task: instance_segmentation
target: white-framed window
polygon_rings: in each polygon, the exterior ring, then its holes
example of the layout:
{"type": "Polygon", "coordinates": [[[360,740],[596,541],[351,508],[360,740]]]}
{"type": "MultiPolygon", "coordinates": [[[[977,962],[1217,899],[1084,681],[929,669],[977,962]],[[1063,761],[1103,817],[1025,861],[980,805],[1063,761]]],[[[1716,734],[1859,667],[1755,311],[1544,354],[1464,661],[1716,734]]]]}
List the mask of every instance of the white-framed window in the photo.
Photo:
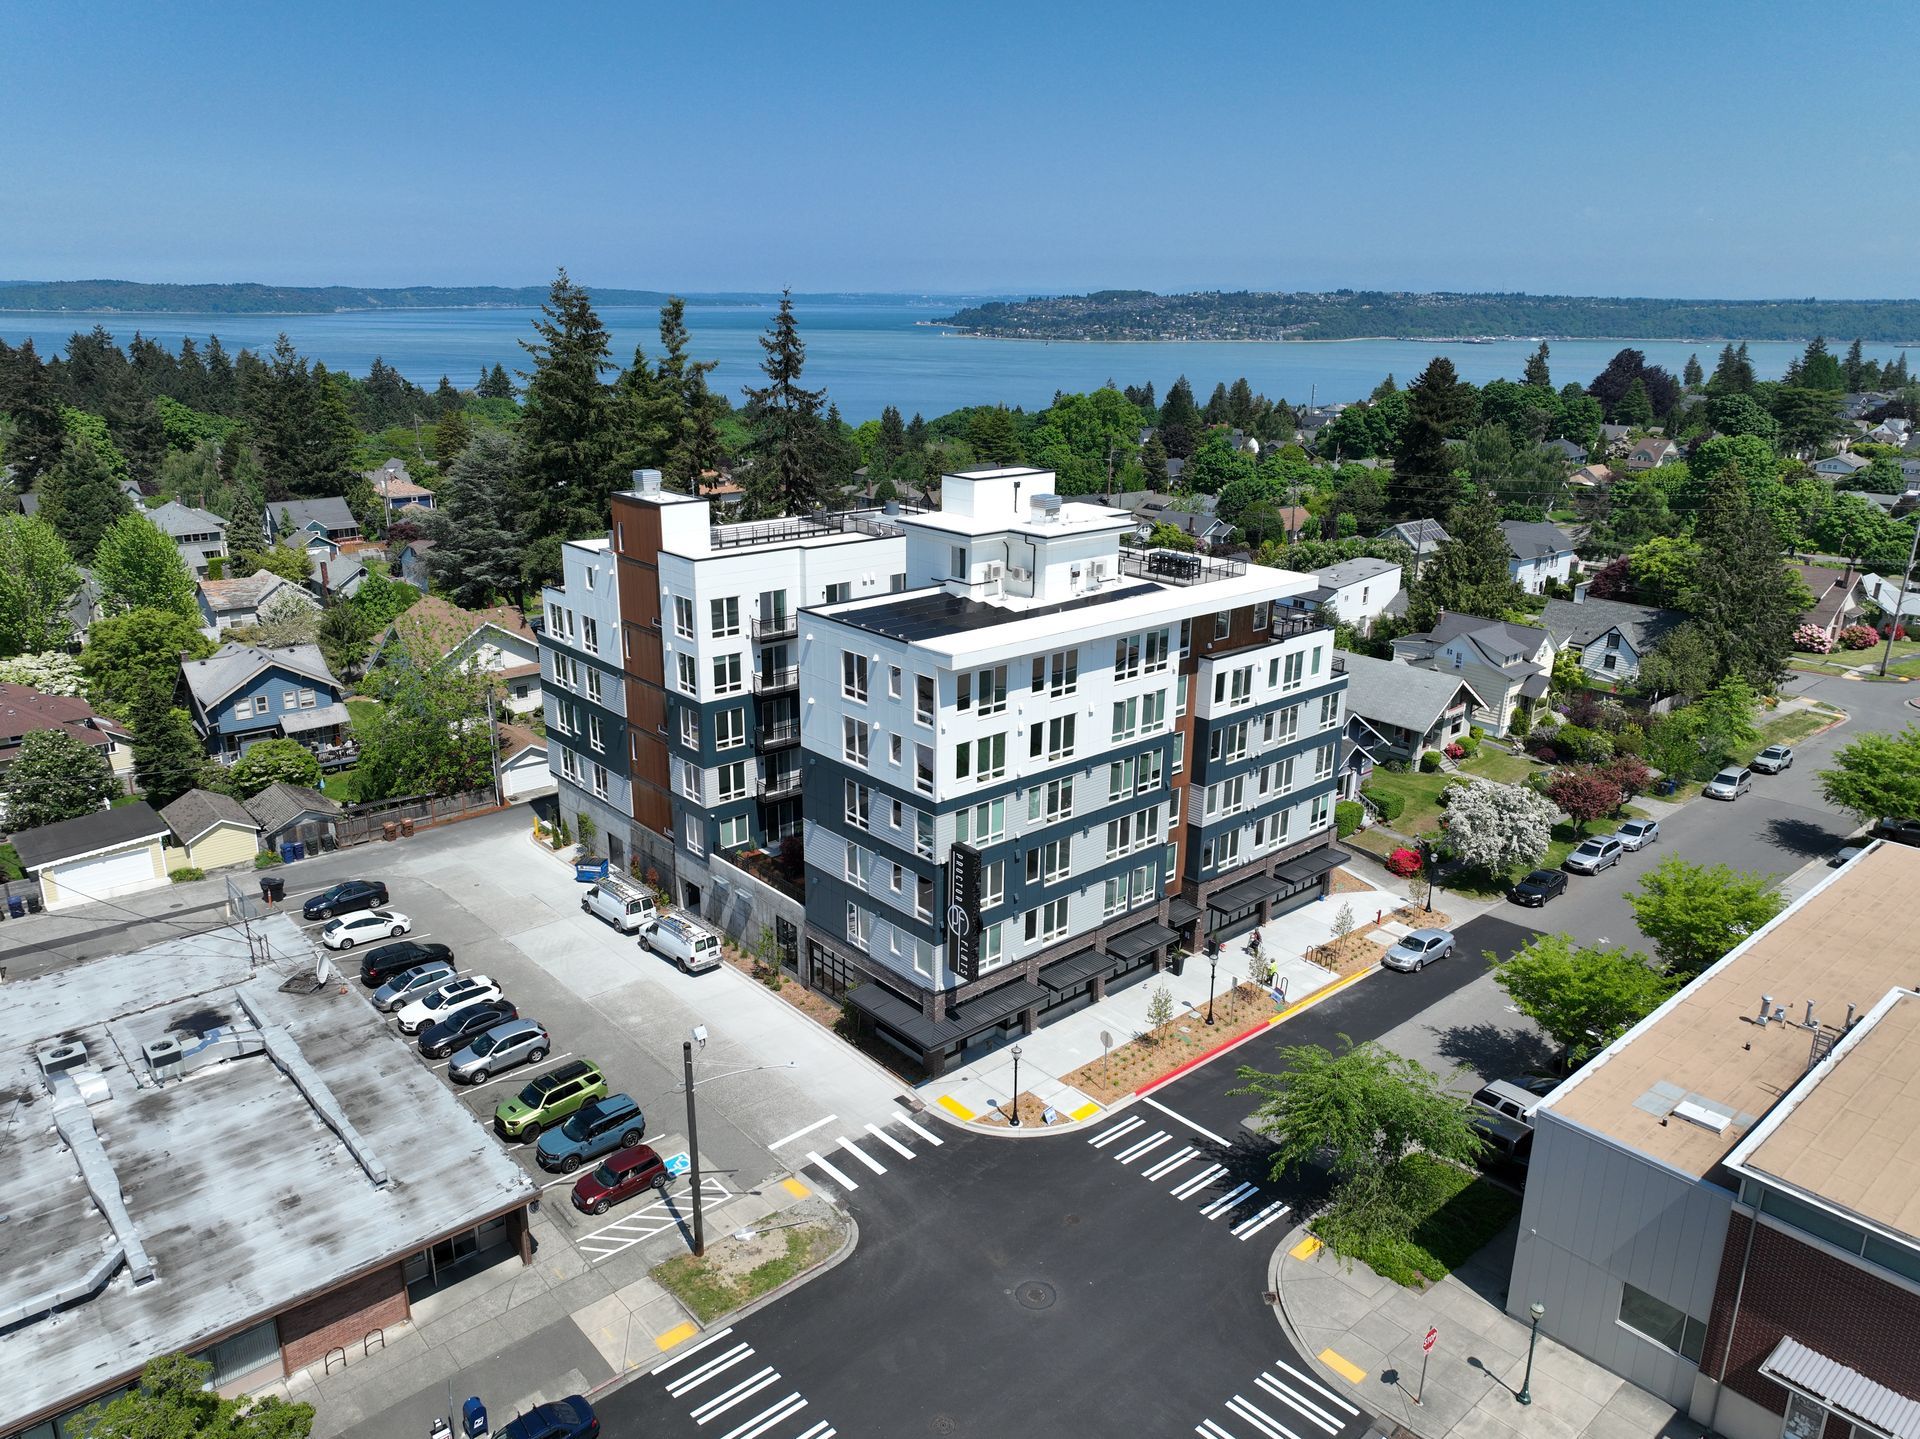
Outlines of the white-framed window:
{"type": "Polygon", "coordinates": [[[1150,674],[1164,672],[1170,665],[1170,635],[1167,629],[1148,632],[1145,637],[1144,672],[1150,674]]]}
{"type": "Polygon", "coordinates": [[[827,584],[824,588],[824,602],[829,605],[844,603],[851,599],[851,582],[842,582],[827,584]]]}
{"type": "Polygon", "coordinates": [[[704,822],[699,815],[690,813],[685,816],[684,835],[686,848],[695,855],[705,854],[704,822]]]}
{"type": "Polygon", "coordinates": [[[736,761],[717,767],[719,802],[730,802],[742,799],[746,796],[746,765],[744,761],[736,761]]]}
{"type": "Polygon", "coordinates": [[[1142,671],[1142,650],[1141,637],[1136,635],[1116,638],[1115,645],[1114,677],[1117,682],[1137,677],[1142,671]]]}
{"type": "Polygon", "coordinates": [[[864,703],[868,700],[868,659],[865,655],[842,652],[843,697],[864,703]]]}
{"type": "Polygon", "coordinates": [[[748,818],[743,814],[722,819],[719,824],[719,843],[722,849],[731,849],[743,847],[750,842],[750,828],[748,818]]]}
{"type": "MultiPolygon", "coordinates": [[[[1305,652],[1297,651],[1285,657],[1282,691],[1289,691],[1299,688],[1304,681],[1305,664],[1307,657],[1305,652]]],[[[1316,648],[1314,656],[1317,663],[1318,653],[1316,648]]]]}
{"type": "Polygon", "coordinates": [[[932,858],[934,847],[934,825],[932,816],[924,811],[915,811],[915,852],[923,858],[932,858]]]}
{"type": "Polygon", "coordinates": [[[1214,846],[1216,867],[1221,868],[1229,868],[1239,861],[1241,830],[1232,829],[1218,836],[1214,846]]]}
{"type": "Polygon", "coordinates": [[[303,709],[309,709],[317,707],[317,696],[316,691],[310,688],[302,688],[299,693],[299,707],[303,709]]]}
{"type": "Polygon", "coordinates": [[[889,763],[896,768],[902,764],[904,740],[899,734],[889,735],[889,763]]]}
{"type": "Polygon", "coordinates": [[[983,736],[972,742],[963,741],[956,748],[956,777],[962,779],[973,778],[983,783],[1004,776],[1006,763],[1006,734],[983,736]]]}
{"type": "Polygon", "coordinates": [[[1036,759],[1044,757],[1049,762],[1069,757],[1074,753],[1076,716],[1069,714],[1033,724],[1030,728],[1029,756],[1036,759]]]}
{"type": "Polygon", "coordinates": [[[890,819],[891,827],[897,831],[902,827],[903,819],[903,804],[898,798],[890,799],[890,819]]]}
{"type": "Polygon", "coordinates": [[[1133,738],[1138,729],[1138,701],[1136,696],[1113,703],[1112,742],[1117,743],[1133,738]]]}
{"type": "Polygon", "coordinates": [[[1174,735],[1172,774],[1178,774],[1182,772],[1185,764],[1186,744],[1187,736],[1183,730],[1174,735]]]}
{"type": "Polygon", "coordinates": [[[929,795],[933,793],[935,780],[934,759],[934,751],[931,746],[921,743],[915,743],[915,787],[921,792],[929,795]]]}
{"type": "Polygon", "coordinates": [[[888,666],[888,693],[890,698],[897,699],[901,697],[903,676],[901,668],[897,666],[888,666]]]}
{"type": "Polygon", "coordinates": [[[597,751],[604,751],[604,747],[601,716],[590,713],[587,717],[587,733],[590,746],[597,751]]]}
{"type": "Polygon", "coordinates": [[[845,849],[843,863],[843,877],[849,883],[859,888],[865,888],[865,878],[867,870],[867,852],[857,845],[849,843],[845,849]]]}
{"type": "Polygon", "coordinates": [[[962,546],[950,546],[950,571],[953,578],[965,580],[968,576],[968,556],[966,548],[962,546]]]}
{"type": "Polygon", "coordinates": [[[1248,723],[1244,721],[1236,725],[1212,729],[1209,738],[1209,760],[1221,762],[1233,762],[1245,757],[1247,739],[1248,723]]]}
{"type": "Polygon", "coordinates": [[[915,707],[915,715],[917,722],[927,725],[934,723],[935,707],[935,683],[932,677],[918,674],[915,681],[916,698],[915,707]]]}
{"type": "Polygon", "coordinates": [[[1003,961],[1005,921],[983,927],[980,935],[979,952],[980,969],[985,970],[998,966],[1003,961]]]}
{"type": "Polygon", "coordinates": [[[711,631],[714,637],[720,638],[737,636],[740,632],[740,615],[739,600],[737,596],[715,597],[710,600],[711,631]]]}
{"type": "Polygon", "coordinates": [[[904,868],[899,862],[890,862],[890,886],[893,893],[898,894],[903,891],[905,874],[904,868]]]}
{"type": "Polygon", "coordinates": [[[1047,782],[1028,791],[1029,821],[1050,823],[1072,816],[1074,799],[1073,778],[1069,776],[1047,782]]]}
{"type": "Polygon", "coordinates": [[[849,901],[846,908],[846,931],[848,940],[858,946],[865,947],[868,933],[867,917],[857,904],[849,901]]]}
{"type": "Polygon", "coordinates": [[[1070,875],[1070,840],[1057,839],[1029,849],[1024,859],[1027,883],[1051,884],[1066,878],[1070,875]]]}
{"type": "Polygon", "coordinates": [[[1336,692],[1321,697],[1319,714],[1319,728],[1323,730],[1336,726],[1340,719],[1340,694],[1336,692]]]}
{"type": "Polygon", "coordinates": [[[602,702],[602,677],[600,672],[590,666],[587,671],[587,691],[589,699],[596,703],[602,702]]]}
{"type": "Polygon", "coordinates": [[[1025,939],[1029,943],[1047,943],[1064,937],[1067,932],[1067,900],[1063,897],[1027,912],[1024,918],[1025,939]]]}
{"type": "Polygon", "coordinates": [[[1140,734],[1152,734],[1161,729],[1167,722],[1166,710],[1167,698],[1166,691],[1160,690],[1149,693],[1141,697],[1140,734]]]}
{"type": "Polygon", "coordinates": [[[1128,886],[1126,880],[1121,877],[1108,878],[1104,883],[1102,918],[1111,918],[1125,911],[1129,906],[1128,886]]]}
{"type": "Polygon", "coordinates": [[[703,798],[701,778],[703,773],[700,767],[689,763],[681,765],[681,791],[687,798],[699,801],[703,798]]]}
{"type": "MultiPolygon", "coordinates": [[[[741,706],[715,711],[715,748],[721,750],[738,747],[746,743],[745,710],[741,706]]],[[[693,743],[697,743],[697,732],[693,743]]]]}
{"type": "Polygon", "coordinates": [[[582,632],[582,646],[588,653],[597,655],[599,651],[597,620],[593,617],[583,615],[581,620],[582,632]]]}
{"type": "Polygon", "coordinates": [[[1038,693],[1044,692],[1054,699],[1077,693],[1078,652],[1077,647],[1033,658],[1031,692],[1038,693]]]}
{"type": "Polygon", "coordinates": [[[843,717],[843,758],[848,762],[863,767],[867,766],[869,757],[869,732],[865,723],[857,717],[843,717]]]}
{"type": "Polygon", "coordinates": [[[690,598],[676,595],[673,599],[674,627],[676,635],[683,638],[691,639],[695,636],[693,603],[690,598]]]}
{"type": "Polygon", "coordinates": [[[682,653],[676,656],[679,688],[686,694],[694,695],[698,693],[696,664],[692,655],[682,653]]]}
{"type": "Polygon", "coordinates": [[[1313,772],[1312,777],[1316,781],[1326,779],[1332,775],[1335,765],[1335,746],[1327,745],[1314,750],[1313,772]]]}
{"type": "Polygon", "coordinates": [[[574,752],[563,747],[561,751],[562,771],[563,777],[577,785],[580,781],[580,772],[578,759],[574,752]]]}
{"type": "Polygon", "coordinates": [[[960,809],[955,816],[955,838],[957,842],[980,846],[1000,840],[1005,837],[1005,802],[1003,798],[984,802],[969,809],[960,809]]]}
{"type": "Polygon", "coordinates": [[[1332,796],[1323,794],[1315,798],[1311,803],[1310,820],[1310,828],[1316,830],[1325,827],[1330,820],[1332,801],[1332,796]]]}
{"type": "Polygon", "coordinates": [[[1216,640],[1227,638],[1230,632],[1231,624],[1231,611],[1222,611],[1215,614],[1215,622],[1214,637],[1216,640]]]}
{"type": "Polygon", "coordinates": [[[741,656],[736,653],[714,657],[713,664],[714,694],[725,695],[740,692],[743,688],[741,656]]]}
{"type": "Polygon", "coordinates": [[[983,911],[1004,903],[1005,860],[996,860],[982,865],[981,874],[981,907],[983,911]]]}
{"type": "Polygon", "coordinates": [[[914,913],[921,919],[932,919],[934,899],[934,881],[928,876],[915,876],[914,913]]]}
{"type": "MultiPolygon", "coordinates": [[[[699,711],[691,707],[681,707],[679,711],[680,718],[681,740],[686,747],[698,750],[700,745],[699,711]]],[[[560,705],[560,709],[564,710],[564,705],[560,705]]]]}
{"type": "Polygon", "coordinates": [[[1188,713],[1189,700],[1190,678],[1189,674],[1181,673],[1177,679],[1175,712],[1177,716],[1184,716],[1188,713]]]}
{"type": "Polygon", "coordinates": [[[1109,766],[1109,801],[1132,797],[1137,777],[1138,762],[1135,757],[1111,762],[1109,766]]]}
{"type": "Polygon", "coordinates": [[[1262,601],[1255,604],[1253,608],[1253,628],[1256,632],[1267,630],[1269,622],[1270,606],[1270,601],[1262,601]]]}
{"type": "Polygon", "coordinates": [[[845,806],[844,815],[847,822],[861,829],[868,829],[870,825],[871,796],[868,788],[848,779],[845,783],[844,798],[845,806]]]}
{"type": "Polygon", "coordinates": [[[1229,671],[1223,668],[1215,670],[1213,700],[1215,706],[1244,704],[1251,698],[1253,666],[1242,666],[1229,671]]]}

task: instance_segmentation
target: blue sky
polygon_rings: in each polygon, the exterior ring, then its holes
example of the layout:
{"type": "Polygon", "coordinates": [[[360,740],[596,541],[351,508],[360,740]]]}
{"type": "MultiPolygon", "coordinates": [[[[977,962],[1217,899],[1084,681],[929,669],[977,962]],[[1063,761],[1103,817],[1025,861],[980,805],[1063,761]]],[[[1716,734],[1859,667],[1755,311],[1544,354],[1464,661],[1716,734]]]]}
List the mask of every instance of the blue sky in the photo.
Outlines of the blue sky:
{"type": "Polygon", "coordinates": [[[1920,97],[1889,58],[1912,53],[1920,22],[1913,5],[1246,4],[738,3],[548,6],[341,1],[310,5],[11,0],[0,12],[0,277],[351,283],[541,283],[562,263],[585,283],[653,288],[1057,292],[1102,287],[1491,289],[1672,296],[1913,296],[1920,292],[1920,97]]]}

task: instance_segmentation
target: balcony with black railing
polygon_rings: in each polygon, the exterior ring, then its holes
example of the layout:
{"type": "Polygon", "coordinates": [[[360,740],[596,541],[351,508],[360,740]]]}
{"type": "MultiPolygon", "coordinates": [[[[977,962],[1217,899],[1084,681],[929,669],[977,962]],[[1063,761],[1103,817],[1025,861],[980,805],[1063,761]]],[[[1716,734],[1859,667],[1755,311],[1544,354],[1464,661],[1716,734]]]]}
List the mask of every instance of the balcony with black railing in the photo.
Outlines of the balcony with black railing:
{"type": "Polygon", "coordinates": [[[754,618],[751,622],[752,638],[756,643],[791,638],[797,635],[797,610],[764,618],[754,618]]]}
{"type": "Polygon", "coordinates": [[[1174,585],[1193,585],[1242,576],[1246,573],[1246,564],[1242,561],[1173,550],[1126,547],[1120,551],[1120,570],[1124,574],[1174,585]]]}
{"type": "Polygon", "coordinates": [[[765,802],[798,795],[802,788],[802,774],[798,766],[762,774],[757,784],[758,797],[765,802]]]}
{"type": "Polygon", "coordinates": [[[763,751],[779,750],[799,744],[801,737],[799,720],[783,720],[760,725],[757,732],[757,747],[763,751]]]}
{"type": "Polygon", "coordinates": [[[753,678],[753,692],[757,695],[764,696],[797,690],[799,686],[799,666],[789,666],[780,669],[756,671],[753,678]]]}

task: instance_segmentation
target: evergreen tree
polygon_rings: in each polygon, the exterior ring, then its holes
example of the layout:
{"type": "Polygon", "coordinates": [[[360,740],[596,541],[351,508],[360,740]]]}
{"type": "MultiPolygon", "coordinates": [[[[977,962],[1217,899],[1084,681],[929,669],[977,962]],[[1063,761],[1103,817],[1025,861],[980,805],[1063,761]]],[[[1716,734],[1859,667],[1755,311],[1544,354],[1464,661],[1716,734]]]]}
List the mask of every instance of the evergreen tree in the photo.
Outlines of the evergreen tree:
{"type": "Polygon", "coordinates": [[[1020,464],[1024,459],[1019,429],[1011,413],[1003,406],[981,406],[973,411],[968,422],[967,440],[977,460],[985,464],[1000,466],[1020,464]]]}
{"type": "Polygon", "coordinates": [[[61,458],[41,479],[41,514],[82,564],[90,563],[100,539],[116,519],[132,510],[131,502],[118,483],[113,472],[91,440],[80,435],[69,441],[61,458]]]}
{"type": "Polygon", "coordinates": [[[1644,379],[1636,375],[1630,382],[1626,392],[1614,408],[1614,419],[1616,423],[1644,429],[1652,425],[1654,417],[1653,409],[1644,379]]]}
{"type": "Polygon", "coordinates": [[[687,401],[679,440],[667,463],[664,477],[675,489],[688,494],[697,493],[699,480],[707,473],[721,471],[726,458],[723,441],[717,426],[721,401],[709,392],[706,381],[706,366],[695,368],[687,383],[687,401]]]}
{"type": "Polygon", "coordinates": [[[517,590],[525,577],[519,561],[520,538],[514,523],[517,475],[525,473],[524,463],[517,462],[514,442],[497,430],[481,430],[467,449],[453,462],[439,490],[437,507],[427,518],[427,532],[436,542],[427,559],[433,580],[457,605],[481,608],[517,590]]]}
{"type": "Polygon", "coordinates": [[[1169,457],[1186,460],[1197,450],[1204,423],[1188,380],[1183,374],[1170,389],[1160,411],[1158,429],[1162,443],[1169,457]]]}
{"type": "Polygon", "coordinates": [[[502,364],[497,363],[489,370],[483,369],[475,391],[476,397],[484,399],[513,399],[517,391],[502,364]]]}
{"type": "Polygon", "coordinates": [[[761,368],[768,382],[763,386],[742,388],[749,404],[748,421],[753,437],[750,452],[754,463],[747,487],[753,507],[761,514],[801,514],[819,505],[826,483],[820,414],[824,390],[807,390],[799,383],[804,369],[805,349],[793,312],[790,291],[784,291],[776,317],[760,340],[764,356],[761,368]]]}
{"type": "Polygon", "coordinates": [[[1695,476],[1704,475],[1704,492],[1695,533],[1700,555],[1693,610],[1695,628],[1717,656],[1716,676],[1736,676],[1758,690],[1772,690],[1784,672],[1794,629],[1809,601],[1806,589],[1782,555],[1770,513],[1751,498],[1750,487],[1767,477],[1745,473],[1764,462],[1765,442],[1749,437],[1708,441],[1696,457],[1695,476]]]}
{"type": "Polygon", "coordinates": [[[1256,419],[1256,401],[1248,381],[1243,375],[1234,381],[1227,394],[1227,416],[1229,423],[1245,432],[1251,433],[1256,419]]]}
{"type": "Polygon", "coordinates": [[[1166,490],[1168,482],[1167,460],[1168,456],[1157,429],[1142,448],[1140,458],[1148,489],[1162,492],[1166,490]]]}
{"type": "Polygon", "coordinates": [[[601,377],[609,365],[608,336],[585,290],[573,284],[563,268],[553,283],[535,326],[537,340],[520,342],[532,359],[518,430],[519,504],[526,530],[526,547],[521,557],[522,584],[529,587],[559,577],[559,546],[565,539],[604,532],[608,521],[608,497],[619,485],[618,438],[610,392],[601,377]]]}
{"type": "Polygon", "coordinates": [[[1751,391],[1756,380],[1743,342],[1737,349],[1730,343],[1724,346],[1712,375],[1707,382],[1708,392],[1716,394],[1733,393],[1745,394],[1751,391]]]}
{"type": "Polygon", "coordinates": [[[1683,386],[1690,391],[1698,390],[1703,382],[1704,373],[1696,354],[1690,354],[1683,370],[1683,386]]]}
{"type": "Polygon", "coordinates": [[[1822,391],[1842,391],[1847,387],[1840,363],[1828,351],[1824,337],[1817,336],[1809,344],[1799,362],[1797,370],[1790,369],[1786,384],[1822,391]]]}
{"type": "Polygon", "coordinates": [[[1845,387],[1848,392],[1859,392],[1871,388],[1868,382],[1868,365],[1864,358],[1862,340],[1858,336],[1851,342],[1842,366],[1845,387]]]}
{"type": "Polygon", "coordinates": [[[213,413],[227,415],[238,414],[238,394],[233,366],[217,336],[209,336],[204,361],[206,375],[205,408],[213,413]]]}
{"type": "Polygon", "coordinates": [[[648,365],[642,346],[636,343],[631,363],[615,382],[612,391],[612,405],[619,436],[619,470],[624,473],[643,468],[662,469],[679,438],[682,400],[677,387],[663,379],[648,365]]]}
{"type": "Polygon", "coordinates": [[[465,401],[461,393],[451,382],[449,377],[443,373],[433,395],[433,401],[435,412],[438,416],[443,417],[456,413],[463,408],[465,401]]]}
{"type": "Polygon", "coordinates": [[[170,705],[152,704],[135,714],[131,722],[135,782],[147,803],[158,810],[196,786],[206,762],[203,746],[186,711],[170,705]]]}
{"type": "Polygon", "coordinates": [[[1409,591],[1409,621],[1418,632],[1432,628],[1442,610],[1493,618],[1501,618],[1518,602],[1520,591],[1510,576],[1508,547],[1500,523],[1500,508],[1489,494],[1478,490],[1453,508],[1445,521],[1449,538],[1421,568],[1409,591]]]}
{"type": "Polygon", "coordinates": [[[1443,357],[1434,358],[1407,392],[1408,417],[1400,431],[1393,472],[1388,489],[1388,505],[1395,518],[1436,518],[1448,513],[1460,491],[1447,441],[1455,433],[1464,433],[1472,422],[1477,401],[1471,386],[1461,383],[1451,362],[1443,357]]]}
{"type": "Polygon", "coordinates": [[[1549,345],[1543,340],[1537,350],[1526,362],[1523,377],[1525,385],[1548,390],[1552,390],[1549,362],[1549,345]]]}
{"type": "Polygon", "coordinates": [[[473,429],[461,410],[456,409],[445,413],[434,426],[434,454],[436,462],[444,472],[472,440],[473,429]]]}
{"type": "Polygon", "coordinates": [[[1230,410],[1227,389],[1223,381],[1216,385],[1205,408],[1203,418],[1207,426],[1221,425],[1229,422],[1230,410]]]}
{"type": "Polygon", "coordinates": [[[906,443],[904,423],[897,407],[889,405],[884,408],[879,424],[875,445],[876,450],[875,459],[885,464],[898,460],[905,451],[906,443]]]}
{"type": "Polygon", "coordinates": [[[7,411],[13,430],[7,440],[5,460],[16,471],[15,482],[20,489],[30,488],[60,460],[66,441],[66,430],[51,377],[36,353],[31,338],[14,353],[13,380],[6,393],[0,395],[0,409],[7,411]]]}
{"type": "Polygon", "coordinates": [[[1385,376],[1374,388],[1369,397],[1369,404],[1377,404],[1388,396],[1401,393],[1395,375],[1389,371],[1385,376]]]}

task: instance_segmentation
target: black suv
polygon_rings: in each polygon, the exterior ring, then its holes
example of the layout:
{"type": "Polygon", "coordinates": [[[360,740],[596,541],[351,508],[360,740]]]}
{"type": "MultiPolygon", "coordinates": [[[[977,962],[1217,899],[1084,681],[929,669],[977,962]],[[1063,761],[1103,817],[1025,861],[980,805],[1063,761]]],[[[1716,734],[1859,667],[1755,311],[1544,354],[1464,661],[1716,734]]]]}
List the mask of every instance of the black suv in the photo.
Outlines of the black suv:
{"type": "Polygon", "coordinates": [[[468,1006],[429,1026],[419,1035],[419,1045],[422,1055],[430,1059],[442,1058],[465,1045],[470,1037],[493,1026],[519,1017],[517,1009],[511,1002],[502,999],[468,1006]]]}
{"type": "Polygon", "coordinates": [[[1514,902],[1525,906],[1542,907],[1550,900],[1567,890],[1568,879],[1565,872],[1535,868],[1509,891],[1509,898],[1514,902]]]}
{"type": "Polygon", "coordinates": [[[327,919],[343,914],[383,906],[389,902],[387,885],[379,881],[351,880],[333,886],[306,900],[301,911],[306,920],[327,919]]]}
{"type": "Polygon", "coordinates": [[[360,968],[361,983],[370,988],[377,988],[400,973],[416,965],[436,961],[454,963],[454,953],[444,944],[402,940],[370,950],[363,958],[360,968]]]}

